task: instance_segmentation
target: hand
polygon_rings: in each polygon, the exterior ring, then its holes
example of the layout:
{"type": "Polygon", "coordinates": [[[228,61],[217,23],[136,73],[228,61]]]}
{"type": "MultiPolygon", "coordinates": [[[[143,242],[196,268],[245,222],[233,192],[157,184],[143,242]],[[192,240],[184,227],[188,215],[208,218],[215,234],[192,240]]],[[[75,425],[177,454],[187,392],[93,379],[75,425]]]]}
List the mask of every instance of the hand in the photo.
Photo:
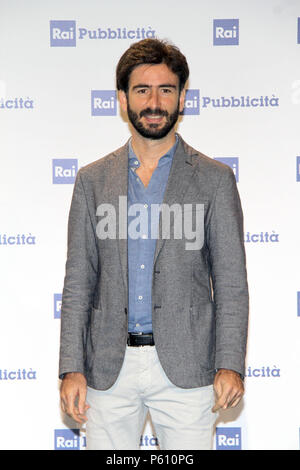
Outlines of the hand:
{"type": "Polygon", "coordinates": [[[86,410],[90,407],[86,402],[87,383],[84,375],[78,372],[74,372],[66,374],[62,381],[60,390],[61,404],[62,411],[66,413],[74,419],[77,423],[83,423],[87,421],[87,418],[85,414],[86,410]]]}
{"type": "Polygon", "coordinates": [[[235,407],[240,401],[244,393],[244,385],[242,380],[240,376],[237,372],[231,370],[225,369],[220,369],[217,373],[215,377],[214,384],[214,390],[215,390],[217,399],[212,411],[215,412],[221,408],[226,409],[231,407],[235,407]]]}

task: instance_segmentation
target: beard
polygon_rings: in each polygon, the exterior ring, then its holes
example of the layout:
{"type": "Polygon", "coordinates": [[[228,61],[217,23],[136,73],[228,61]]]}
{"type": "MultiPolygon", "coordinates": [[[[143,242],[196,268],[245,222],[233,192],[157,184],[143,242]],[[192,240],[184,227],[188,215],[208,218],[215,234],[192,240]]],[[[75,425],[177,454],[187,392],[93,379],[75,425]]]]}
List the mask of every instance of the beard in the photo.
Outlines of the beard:
{"type": "Polygon", "coordinates": [[[148,108],[142,111],[141,111],[139,115],[131,109],[128,102],[127,111],[129,120],[135,129],[142,137],[151,139],[156,140],[164,138],[171,130],[175,125],[178,119],[180,113],[179,108],[179,99],[178,102],[177,107],[174,113],[170,114],[166,111],[162,110],[159,108],[152,109],[148,108]],[[142,117],[147,115],[149,116],[154,115],[158,116],[158,115],[166,117],[166,122],[161,129],[159,127],[160,124],[150,123],[147,128],[143,124],[140,120],[142,117]]]}

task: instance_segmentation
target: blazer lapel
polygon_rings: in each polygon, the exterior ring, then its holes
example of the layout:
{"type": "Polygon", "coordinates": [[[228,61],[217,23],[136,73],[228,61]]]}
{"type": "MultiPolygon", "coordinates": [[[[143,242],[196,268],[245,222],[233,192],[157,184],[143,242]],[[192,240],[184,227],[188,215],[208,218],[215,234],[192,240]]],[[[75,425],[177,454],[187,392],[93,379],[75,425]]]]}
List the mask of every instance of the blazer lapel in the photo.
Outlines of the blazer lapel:
{"type": "Polygon", "coordinates": [[[128,259],[127,236],[127,204],[128,182],[128,141],[126,144],[114,153],[115,157],[112,168],[110,188],[110,199],[116,210],[116,234],[118,245],[122,274],[126,297],[126,301],[128,298],[128,259]]]}
{"type": "MultiPolygon", "coordinates": [[[[195,170],[192,157],[196,152],[183,141],[183,140],[179,135],[179,140],[177,148],[173,158],[173,160],[163,200],[163,203],[169,206],[175,203],[181,203],[181,202],[188,187],[195,170]]],[[[162,228],[162,220],[160,212],[159,225],[159,232],[160,236],[157,240],[154,258],[154,264],[166,240],[161,238],[162,228]]]]}

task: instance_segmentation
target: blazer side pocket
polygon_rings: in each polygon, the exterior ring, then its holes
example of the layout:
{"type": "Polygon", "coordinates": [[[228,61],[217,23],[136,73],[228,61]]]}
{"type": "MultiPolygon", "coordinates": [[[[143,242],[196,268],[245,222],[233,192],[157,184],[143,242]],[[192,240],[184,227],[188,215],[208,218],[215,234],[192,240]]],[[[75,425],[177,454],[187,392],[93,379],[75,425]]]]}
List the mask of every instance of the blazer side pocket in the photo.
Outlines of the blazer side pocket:
{"type": "Polygon", "coordinates": [[[190,320],[191,322],[191,333],[195,359],[199,365],[201,370],[206,372],[214,369],[215,359],[215,345],[216,333],[215,312],[214,303],[206,300],[203,304],[199,303],[198,305],[191,308],[190,320]]]}
{"type": "Polygon", "coordinates": [[[99,338],[99,334],[101,321],[102,317],[102,309],[97,309],[92,307],[91,312],[90,319],[90,323],[88,327],[87,343],[86,348],[86,355],[87,369],[89,370],[92,368],[99,338]]]}

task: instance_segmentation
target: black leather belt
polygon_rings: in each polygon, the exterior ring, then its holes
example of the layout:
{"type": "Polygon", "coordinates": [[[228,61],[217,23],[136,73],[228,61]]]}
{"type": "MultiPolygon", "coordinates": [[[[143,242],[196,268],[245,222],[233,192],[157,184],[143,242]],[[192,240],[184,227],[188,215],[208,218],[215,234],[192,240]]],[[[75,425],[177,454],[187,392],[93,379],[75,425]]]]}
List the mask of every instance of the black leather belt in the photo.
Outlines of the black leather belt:
{"type": "Polygon", "coordinates": [[[152,333],[144,333],[138,334],[140,333],[128,333],[127,344],[129,346],[137,347],[140,346],[145,346],[149,345],[151,346],[155,345],[153,335],[152,333]]]}

